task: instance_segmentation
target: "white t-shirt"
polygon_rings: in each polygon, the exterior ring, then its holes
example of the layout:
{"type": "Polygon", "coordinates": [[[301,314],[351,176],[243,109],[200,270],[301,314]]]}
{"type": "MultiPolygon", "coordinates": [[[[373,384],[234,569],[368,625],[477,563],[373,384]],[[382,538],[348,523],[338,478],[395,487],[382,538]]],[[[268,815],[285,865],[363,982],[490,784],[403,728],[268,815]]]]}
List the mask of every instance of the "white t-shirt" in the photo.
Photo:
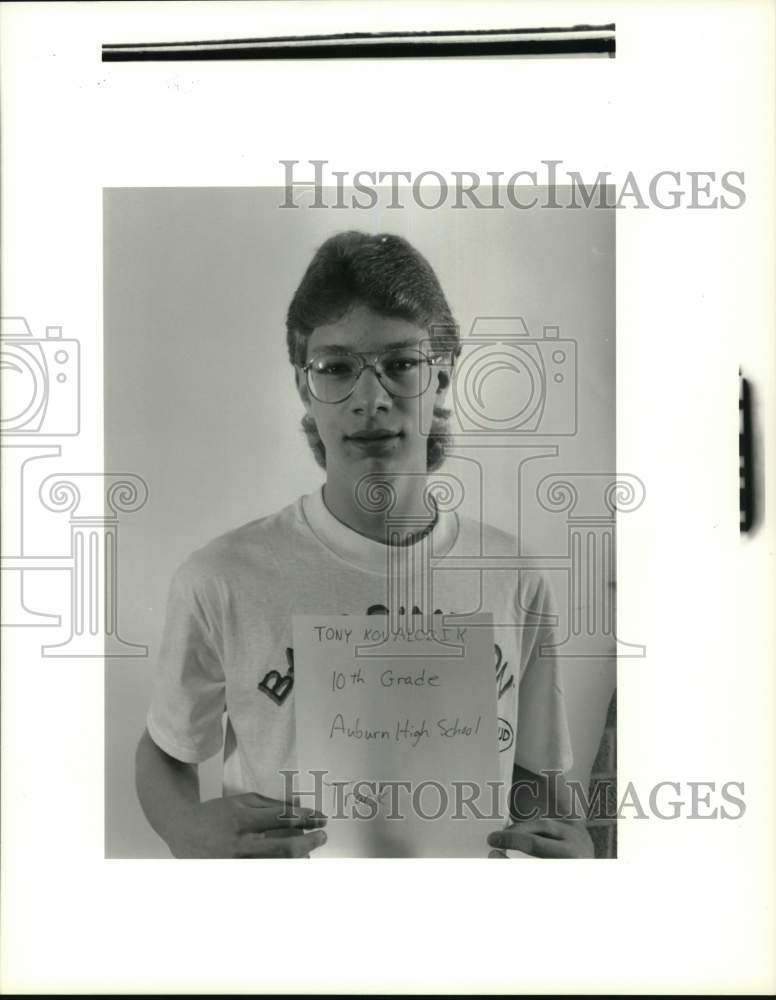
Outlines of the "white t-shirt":
{"type": "MultiPolygon", "coordinates": [[[[151,736],[160,748],[180,761],[195,763],[208,759],[224,747],[224,795],[252,791],[283,799],[285,784],[279,771],[296,769],[292,614],[388,614],[388,546],[352,531],[327,511],[320,489],[275,513],[220,536],[192,554],[177,571],[172,581],[152,703],[146,721],[151,736]]],[[[509,567],[467,569],[465,557],[516,555],[514,537],[451,512],[439,514],[434,528],[422,542],[429,553],[432,610],[459,616],[489,610],[494,622],[493,682],[498,697],[500,778],[508,789],[514,762],[535,773],[547,769],[567,771],[572,759],[560,674],[553,651],[556,614],[549,584],[540,570],[509,567]]],[[[403,547],[410,563],[420,543],[403,547]]]]}

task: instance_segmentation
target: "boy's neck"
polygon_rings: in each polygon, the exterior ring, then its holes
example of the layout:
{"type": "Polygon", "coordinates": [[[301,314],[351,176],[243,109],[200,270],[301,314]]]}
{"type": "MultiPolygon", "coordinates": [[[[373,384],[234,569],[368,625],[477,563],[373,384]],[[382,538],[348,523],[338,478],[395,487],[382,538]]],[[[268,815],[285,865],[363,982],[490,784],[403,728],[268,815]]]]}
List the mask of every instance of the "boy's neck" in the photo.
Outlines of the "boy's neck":
{"type": "Polygon", "coordinates": [[[382,543],[388,543],[388,530],[393,538],[399,537],[399,544],[409,544],[421,537],[433,528],[437,516],[435,510],[429,510],[425,497],[426,478],[422,475],[394,477],[376,475],[367,492],[367,496],[374,496],[377,506],[384,507],[380,500],[390,491],[395,497],[395,502],[386,509],[370,511],[356,499],[354,484],[344,485],[327,481],[323,488],[324,504],[331,514],[348,527],[360,534],[382,543]]]}

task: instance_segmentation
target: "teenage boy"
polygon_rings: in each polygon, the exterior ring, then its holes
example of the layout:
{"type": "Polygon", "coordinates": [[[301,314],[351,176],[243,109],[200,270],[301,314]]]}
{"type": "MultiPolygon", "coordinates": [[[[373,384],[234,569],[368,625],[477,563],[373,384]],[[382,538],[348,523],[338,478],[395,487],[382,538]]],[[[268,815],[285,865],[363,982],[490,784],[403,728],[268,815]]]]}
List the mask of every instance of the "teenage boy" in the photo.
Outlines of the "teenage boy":
{"type": "MultiPolygon", "coordinates": [[[[558,665],[551,653],[554,605],[545,577],[535,570],[475,574],[444,568],[445,556],[514,550],[514,541],[498,530],[439,510],[428,500],[427,476],[443,463],[448,444],[446,399],[460,346],[457,327],[436,275],[424,257],[401,237],[343,232],[319,247],[293,298],[287,315],[287,344],[305,414],[302,423],[316,459],[326,472],[325,486],[274,514],[251,522],[212,541],[185,560],[172,581],[154,695],[136,757],[137,791],[147,818],[176,857],[304,857],[325,842],[325,819],[307,808],[285,817],[283,770],[296,769],[292,614],[389,614],[386,512],[364,503],[359,488],[369,475],[392,490],[390,545],[423,546],[430,554],[434,611],[462,615],[479,608],[493,612],[495,664],[483,665],[485,681],[494,685],[502,731],[501,778],[513,794],[504,829],[488,838],[495,857],[512,848],[539,857],[590,857],[594,853],[582,819],[565,818],[568,801],[560,775],[572,762],[558,665]],[[223,797],[201,803],[197,766],[224,748],[223,797]]],[[[405,608],[404,614],[427,613],[428,608],[405,608]]]]}

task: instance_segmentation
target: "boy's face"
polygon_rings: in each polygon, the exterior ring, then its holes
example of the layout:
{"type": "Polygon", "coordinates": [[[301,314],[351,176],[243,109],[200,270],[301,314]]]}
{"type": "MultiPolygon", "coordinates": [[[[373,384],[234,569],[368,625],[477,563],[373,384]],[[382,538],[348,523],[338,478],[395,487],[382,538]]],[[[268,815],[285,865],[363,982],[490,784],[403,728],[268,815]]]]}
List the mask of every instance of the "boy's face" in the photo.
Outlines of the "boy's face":
{"type": "MultiPolygon", "coordinates": [[[[337,403],[321,402],[309,393],[304,374],[297,370],[297,384],[308,414],[314,419],[326,451],[327,481],[332,485],[336,476],[344,483],[353,483],[366,473],[427,472],[427,438],[431,427],[435,405],[443,404],[449,379],[449,368],[432,367],[429,388],[417,398],[404,398],[390,393],[381,383],[372,368],[363,370],[349,398],[337,403]]],[[[346,350],[362,357],[370,364],[375,363],[375,356],[394,346],[415,346],[430,357],[432,353],[427,332],[407,320],[381,315],[362,305],[356,305],[339,321],[316,328],[308,340],[306,361],[331,348],[346,350]]]]}

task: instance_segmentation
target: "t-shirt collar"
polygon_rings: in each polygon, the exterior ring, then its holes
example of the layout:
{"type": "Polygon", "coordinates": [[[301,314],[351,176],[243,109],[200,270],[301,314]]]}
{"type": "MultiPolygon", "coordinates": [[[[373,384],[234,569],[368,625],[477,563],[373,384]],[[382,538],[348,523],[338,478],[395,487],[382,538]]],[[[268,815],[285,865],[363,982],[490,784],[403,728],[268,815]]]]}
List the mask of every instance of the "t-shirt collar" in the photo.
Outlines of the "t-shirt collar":
{"type": "MultiPolygon", "coordinates": [[[[323,499],[323,487],[302,498],[302,512],[310,528],[320,542],[340,557],[372,571],[386,572],[390,550],[385,544],[363,535],[349,527],[339,520],[328,510],[323,499]]],[[[430,531],[410,545],[402,546],[402,550],[408,553],[427,547],[430,559],[434,560],[442,557],[450,550],[458,533],[458,519],[455,512],[438,511],[436,522],[430,531]]]]}

